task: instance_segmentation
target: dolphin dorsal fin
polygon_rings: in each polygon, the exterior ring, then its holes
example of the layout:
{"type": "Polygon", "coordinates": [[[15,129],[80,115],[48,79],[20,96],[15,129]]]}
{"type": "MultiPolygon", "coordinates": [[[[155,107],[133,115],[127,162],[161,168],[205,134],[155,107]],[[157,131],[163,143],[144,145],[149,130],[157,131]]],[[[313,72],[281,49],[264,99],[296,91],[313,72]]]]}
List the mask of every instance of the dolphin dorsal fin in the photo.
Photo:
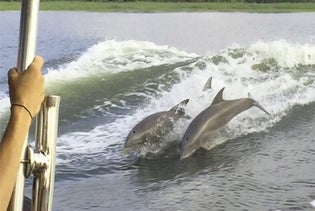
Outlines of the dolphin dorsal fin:
{"type": "Polygon", "coordinates": [[[184,107],[189,101],[189,99],[186,99],[182,101],[181,102],[170,109],[170,111],[175,112],[173,113],[184,112],[183,106],[184,107]]]}
{"type": "Polygon", "coordinates": [[[212,77],[210,77],[205,84],[202,90],[202,91],[206,92],[205,91],[212,89],[212,77]]]}
{"type": "Polygon", "coordinates": [[[217,94],[212,102],[211,106],[212,105],[225,101],[223,99],[223,95],[222,97],[223,93],[223,92],[225,88],[224,86],[217,94]]]}

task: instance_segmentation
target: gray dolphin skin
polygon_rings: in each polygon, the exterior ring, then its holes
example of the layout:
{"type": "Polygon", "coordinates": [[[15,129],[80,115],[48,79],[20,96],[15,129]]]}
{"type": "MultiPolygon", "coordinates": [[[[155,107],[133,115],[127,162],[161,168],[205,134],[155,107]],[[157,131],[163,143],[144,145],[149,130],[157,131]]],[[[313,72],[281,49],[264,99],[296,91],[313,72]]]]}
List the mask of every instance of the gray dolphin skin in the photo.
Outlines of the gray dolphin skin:
{"type": "Polygon", "coordinates": [[[229,121],[234,117],[240,113],[254,106],[258,107],[263,111],[269,114],[260,104],[251,98],[244,98],[232,100],[223,100],[222,93],[223,95],[224,87],[218,93],[214,99],[211,105],[195,117],[188,127],[183,137],[181,151],[181,160],[186,158],[190,156],[197,150],[202,147],[209,150],[214,145],[213,140],[229,121]]]}
{"type": "Polygon", "coordinates": [[[202,90],[204,92],[208,90],[211,90],[212,88],[212,77],[210,77],[205,84],[202,90]]]}
{"type": "Polygon", "coordinates": [[[189,98],[181,102],[167,111],[158,112],[151,115],[145,118],[140,122],[132,128],[127,137],[122,153],[125,154],[130,152],[139,148],[144,144],[150,144],[159,143],[164,135],[170,132],[173,128],[175,122],[181,118],[187,118],[183,107],[189,102],[189,98]]]}

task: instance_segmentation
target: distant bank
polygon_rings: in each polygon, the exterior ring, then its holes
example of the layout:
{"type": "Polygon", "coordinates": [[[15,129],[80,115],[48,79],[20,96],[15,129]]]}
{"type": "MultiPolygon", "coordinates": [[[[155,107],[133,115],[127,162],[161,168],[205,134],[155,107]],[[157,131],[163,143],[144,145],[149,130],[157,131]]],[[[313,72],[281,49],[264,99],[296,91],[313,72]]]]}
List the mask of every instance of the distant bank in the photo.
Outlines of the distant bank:
{"type": "MultiPolygon", "coordinates": [[[[270,13],[293,12],[315,12],[315,3],[241,3],[227,3],[205,2],[95,2],[73,1],[42,1],[40,8],[41,10],[58,11],[86,11],[109,12],[179,12],[184,11],[189,12],[200,11],[204,11],[241,12],[266,12],[270,13]]],[[[21,2],[14,2],[0,1],[0,10],[20,10],[21,2]]]]}

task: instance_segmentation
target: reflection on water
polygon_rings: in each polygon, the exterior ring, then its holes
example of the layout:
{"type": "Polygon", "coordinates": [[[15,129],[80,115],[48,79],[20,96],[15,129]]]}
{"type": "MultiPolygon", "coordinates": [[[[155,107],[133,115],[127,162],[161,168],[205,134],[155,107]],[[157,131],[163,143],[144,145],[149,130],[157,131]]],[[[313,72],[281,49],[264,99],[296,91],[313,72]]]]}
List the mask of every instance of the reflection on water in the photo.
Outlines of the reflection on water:
{"type": "MultiPolygon", "coordinates": [[[[74,12],[40,12],[38,52],[46,59],[45,74],[47,85],[47,92],[61,95],[62,99],[58,141],[57,169],[54,199],[54,210],[311,210],[310,202],[315,199],[314,161],[315,93],[314,78],[315,40],[314,13],[279,14],[231,13],[108,13],[74,12]],[[170,142],[163,154],[144,157],[139,155],[125,156],[121,155],[124,141],[130,129],[139,121],[150,114],[168,108],[186,98],[191,99],[185,110],[192,118],[210,104],[215,94],[221,87],[226,87],[225,99],[245,97],[249,91],[272,115],[266,116],[253,108],[234,118],[228,125],[217,141],[220,145],[210,151],[200,150],[192,157],[182,162],[179,159],[180,139],[190,120],[182,120],[169,136],[170,142]],[[213,90],[205,94],[201,93],[202,86],[209,77],[213,76],[213,90]]],[[[0,115],[1,127],[7,118],[9,105],[6,83],[6,70],[12,66],[12,58],[16,57],[16,35],[19,12],[1,12],[0,25],[1,30],[0,49],[1,58],[0,62],[0,115]]],[[[30,196],[30,181],[25,189],[30,196]]]]}

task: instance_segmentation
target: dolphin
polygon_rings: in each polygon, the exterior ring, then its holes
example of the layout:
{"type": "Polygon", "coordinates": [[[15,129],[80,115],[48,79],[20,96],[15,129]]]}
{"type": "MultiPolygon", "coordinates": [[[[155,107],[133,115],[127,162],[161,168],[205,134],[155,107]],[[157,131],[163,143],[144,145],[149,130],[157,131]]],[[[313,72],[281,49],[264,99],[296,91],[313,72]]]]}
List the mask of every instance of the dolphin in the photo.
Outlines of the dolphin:
{"type": "Polygon", "coordinates": [[[208,90],[211,90],[212,88],[212,77],[210,77],[205,84],[202,90],[204,92],[208,90]]]}
{"type": "Polygon", "coordinates": [[[185,115],[184,107],[189,101],[189,99],[186,99],[181,102],[167,111],[163,111],[152,114],[144,119],[134,126],[127,136],[122,153],[125,154],[137,149],[144,145],[156,144],[160,143],[163,136],[170,132],[173,128],[175,122],[181,118],[190,118],[185,115]]]}
{"type": "Polygon", "coordinates": [[[217,135],[231,119],[240,113],[254,106],[259,108],[266,113],[269,114],[259,103],[251,98],[244,98],[232,100],[224,100],[222,96],[224,89],[223,87],[217,94],[210,106],[197,115],[189,125],[183,137],[181,151],[181,160],[191,156],[194,152],[200,148],[210,149],[210,147],[213,147],[213,140],[217,135]]]}

